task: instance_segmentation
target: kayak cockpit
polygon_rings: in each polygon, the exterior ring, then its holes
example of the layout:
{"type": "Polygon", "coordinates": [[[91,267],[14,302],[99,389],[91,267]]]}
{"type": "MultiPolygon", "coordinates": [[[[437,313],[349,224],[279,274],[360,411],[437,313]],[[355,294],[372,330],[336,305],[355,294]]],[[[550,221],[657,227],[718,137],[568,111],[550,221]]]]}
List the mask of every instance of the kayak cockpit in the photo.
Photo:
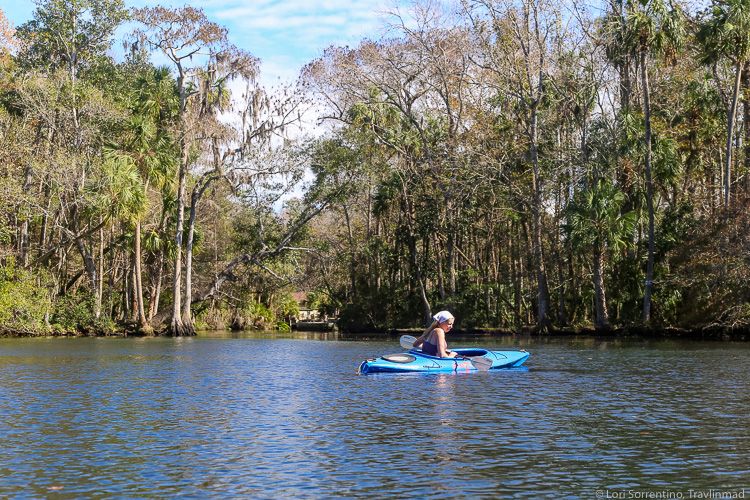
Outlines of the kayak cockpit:
{"type": "Polygon", "coordinates": [[[382,358],[388,361],[396,363],[409,363],[414,362],[416,358],[412,355],[407,353],[400,353],[398,354],[391,354],[383,355],[382,358]]]}
{"type": "Polygon", "coordinates": [[[453,349],[456,353],[462,356],[469,357],[473,357],[486,356],[489,351],[484,349],[476,348],[456,348],[458,349],[453,349]]]}

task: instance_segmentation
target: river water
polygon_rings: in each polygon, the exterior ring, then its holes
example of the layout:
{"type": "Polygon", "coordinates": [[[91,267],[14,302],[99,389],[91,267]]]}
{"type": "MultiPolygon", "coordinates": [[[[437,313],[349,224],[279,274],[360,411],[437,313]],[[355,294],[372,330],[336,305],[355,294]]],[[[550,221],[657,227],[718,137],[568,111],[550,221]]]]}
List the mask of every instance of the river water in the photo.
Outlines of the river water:
{"type": "Polygon", "coordinates": [[[396,340],[342,341],[322,334],[233,336],[215,333],[188,339],[84,338],[0,339],[0,497],[213,497],[467,497],[647,498],[648,492],[669,492],[672,498],[695,498],[698,493],[729,492],[750,494],[750,345],[742,343],[513,338],[476,341],[449,339],[452,345],[526,349],[532,353],[526,368],[486,373],[358,376],[354,370],[365,357],[401,351],[396,340]]]}

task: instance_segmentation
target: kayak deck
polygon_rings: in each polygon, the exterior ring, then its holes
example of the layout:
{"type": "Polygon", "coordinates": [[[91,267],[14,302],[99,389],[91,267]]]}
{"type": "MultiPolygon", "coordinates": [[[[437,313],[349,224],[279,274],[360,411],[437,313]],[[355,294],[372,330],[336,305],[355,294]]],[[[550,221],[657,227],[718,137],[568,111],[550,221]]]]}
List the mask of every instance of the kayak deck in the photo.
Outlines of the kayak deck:
{"type": "Polygon", "coordinates": [[[465,357],[483,357],[492,361],[491,369],[511,368],[521,366],[531,354],[524,350],[494,351],[476,348],[458,348],[452,350],[460,355],[460,358],[442,358],[425,354],[417,349],[412,349],[405,353],[385,355],[378,358],[365,360],[359,365],[358,374],[384,373],[431,372],[477,371],[470,360],[465,357]]]}

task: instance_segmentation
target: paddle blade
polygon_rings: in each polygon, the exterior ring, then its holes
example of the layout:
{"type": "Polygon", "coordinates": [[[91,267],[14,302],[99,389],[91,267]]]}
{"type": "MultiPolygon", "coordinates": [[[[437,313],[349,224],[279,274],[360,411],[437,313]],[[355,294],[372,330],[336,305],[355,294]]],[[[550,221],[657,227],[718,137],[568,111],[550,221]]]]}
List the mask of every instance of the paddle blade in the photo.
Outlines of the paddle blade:
{"type": "Polygon", "coordinates": [[[477,357],[472,357],[468,358],[476,369],[480,371],[489,371],[493,364],[492,360],[481,356],[477,357]]]}
{"type": "Polygon", "coordinates": [[[400,344],[402,348],[407,349],[412,349],[414,348],[413,343],[417,340],[414,336],[404,335],[400,337],[400,344]]]}

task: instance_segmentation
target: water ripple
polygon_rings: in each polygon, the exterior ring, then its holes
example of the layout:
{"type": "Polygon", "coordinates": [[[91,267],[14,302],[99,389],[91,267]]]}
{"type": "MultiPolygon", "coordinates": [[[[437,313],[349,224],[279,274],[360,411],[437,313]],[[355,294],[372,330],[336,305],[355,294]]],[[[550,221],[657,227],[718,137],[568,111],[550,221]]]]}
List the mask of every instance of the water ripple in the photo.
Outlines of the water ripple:
{"type": "Polygon", "coordinates": [[[56,492],[69,496],[320,497],[334,496],[527,497],[591,497],[595,489],[660,488],[741,488],[750,485],[748,417],[750,348],[742,344],[708,344],[677,342],[524,341],[523,347],[533,352],[527,369],[465,374],[354,376],[354,371],[361,358],[397,350],[392,342],[349,342],[284,339],[206,337],[194,339],[0,339],[0,497],[44,497],[56,492]]]}

